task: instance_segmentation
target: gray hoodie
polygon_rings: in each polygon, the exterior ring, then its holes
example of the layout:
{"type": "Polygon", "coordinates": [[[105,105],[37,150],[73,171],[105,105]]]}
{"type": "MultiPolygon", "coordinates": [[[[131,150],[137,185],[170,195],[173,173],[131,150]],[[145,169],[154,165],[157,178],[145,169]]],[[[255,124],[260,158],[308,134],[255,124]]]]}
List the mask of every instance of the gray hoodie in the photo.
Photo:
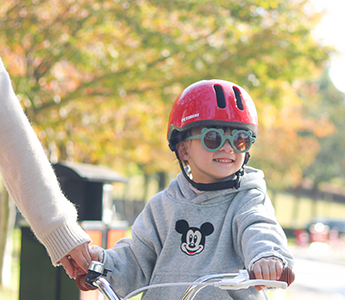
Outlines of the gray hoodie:
{"type": "MultiPolygon", "coordinates": [[[[260,258],[273,256],[279,258],[292,269],[293,258],[287,247],[287,242],[285,234],[275,218],[274,209],[269,198],[266,193],[266,187],[263,172],[249,167],[245,167],[245,173],[241,180],[240,188],[206,192],[195,191],[181,173],[172,181],[167,189],[154,196],[147,204],[135,222],[132,228],[132,239],[123,239],[116,243],[114,248],[106,250],[107,255],[106,268],[113,270],[108,279],[119,295],[124,296],[135,289],[152,284],[174,282],[190,282],[202,276],[217,273],[232,273],[245,268],[249,269],[260,258]]],[[[212,287],[207,287],[198,294],[196,299],[269,299],[264,291],[258,292],[253,288],[234,291],[225,291],[212,287]]],[[[187,287],[183,286],[151,289],[144,294],[143,299],[180,299],[187,287]]]]}

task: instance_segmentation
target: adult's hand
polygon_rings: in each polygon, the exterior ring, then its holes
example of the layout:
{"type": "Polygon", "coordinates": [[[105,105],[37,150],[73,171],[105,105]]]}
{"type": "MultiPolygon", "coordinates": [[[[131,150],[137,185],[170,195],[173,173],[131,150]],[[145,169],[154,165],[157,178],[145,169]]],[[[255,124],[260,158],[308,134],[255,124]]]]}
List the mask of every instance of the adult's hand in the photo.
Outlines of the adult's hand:
{"type": "Polygon", "coordinates": [[[71,249],[70,253],[61,259],[60,262],[71,279],[72,278],[76,278],[78,274],[88,273],[88,268],[91,262],[91,259],[89,251],[88,243],[84,243],[76,247],[72,250],[71,249]]]}

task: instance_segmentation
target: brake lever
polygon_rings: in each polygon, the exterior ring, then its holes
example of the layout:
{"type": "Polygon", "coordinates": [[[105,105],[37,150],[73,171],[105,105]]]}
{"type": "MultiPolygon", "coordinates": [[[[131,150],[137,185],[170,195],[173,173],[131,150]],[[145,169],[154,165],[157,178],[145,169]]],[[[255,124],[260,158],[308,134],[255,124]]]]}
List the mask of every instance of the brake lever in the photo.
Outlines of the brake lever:
{"type": "Polygon", "coordinates": [[[238,275],[233,278],[225,277],[221,280],[219,282],[215,283],[215,286],[221,289],[226,290],[234,290],[243,289],[247,288],[251,286],[265,285],[266,286],[270,289],[279,289],[277,288],[285,289],[289,286],[288,285],[287,283],[283,281],[279,281],[259,279],[250,279],[250,277],[247,270],[240,270],[238,274],[238,275]]]}

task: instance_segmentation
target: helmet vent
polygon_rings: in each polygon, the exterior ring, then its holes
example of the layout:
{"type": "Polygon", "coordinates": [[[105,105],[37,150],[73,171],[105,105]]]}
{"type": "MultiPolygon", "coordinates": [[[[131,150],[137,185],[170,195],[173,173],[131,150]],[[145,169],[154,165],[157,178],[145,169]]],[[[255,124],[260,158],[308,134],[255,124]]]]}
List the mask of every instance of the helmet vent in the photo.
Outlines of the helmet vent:
{"type": "Polygon", "coordinates": [[[233,87],[233,88],[235,95],[236,100],[236,104],[238,108],[239,109],[243,111],[243,102],[240,91],[239,90],[237,87],[233,87]]]}
{"type": "Polygon", "coordinates": [[[218,85],[214,85],[214,88],[216,95],[217,100],[217,104],[219,108],[225,108],[226,106],[224,92],[222,86],[218,85]]]}

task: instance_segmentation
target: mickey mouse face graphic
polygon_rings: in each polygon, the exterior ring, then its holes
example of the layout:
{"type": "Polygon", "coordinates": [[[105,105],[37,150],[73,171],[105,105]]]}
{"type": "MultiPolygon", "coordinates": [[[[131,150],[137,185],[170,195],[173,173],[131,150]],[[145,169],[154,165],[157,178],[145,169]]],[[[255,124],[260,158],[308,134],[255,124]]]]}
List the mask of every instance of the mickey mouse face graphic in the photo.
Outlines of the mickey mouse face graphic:
{"type": "Polygon", "coordinates": [[[205,246],[205,237],[213,233],[214,229],[213,225],[208,222],[202,224],[200,229],[195,227],[189,227],[187,220],[180,220],[176,222],[175,228],[178,233],[182,234],[181,239],[181,243],[180,247],[182,251],[188,255],[192,256],[198,254],[202,252],[205,246]]]}

